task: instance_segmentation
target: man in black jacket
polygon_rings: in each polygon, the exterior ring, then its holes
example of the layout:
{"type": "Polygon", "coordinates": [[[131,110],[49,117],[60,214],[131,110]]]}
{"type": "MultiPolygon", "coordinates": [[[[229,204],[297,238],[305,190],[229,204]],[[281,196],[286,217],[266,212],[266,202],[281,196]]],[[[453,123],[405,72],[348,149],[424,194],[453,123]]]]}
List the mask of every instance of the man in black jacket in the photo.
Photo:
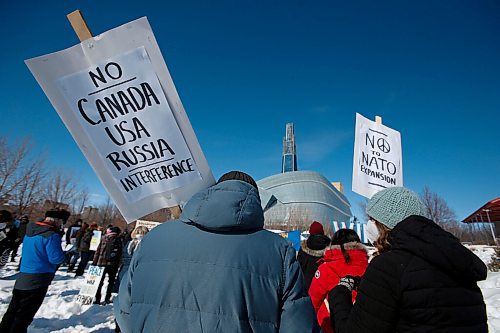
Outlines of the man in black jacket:
{"type": "Polygon", "coordinates": [[[338,285],[329,294],[329,301],[331,318],[336,333],[369,332],[427,332],[480,333],[488,331],[486,309],[481,291],[477,285],[477,281],[484,280],[487,275],[487,269],[484,263],[453,236],[425,217],[425,209],[417,195],[413,192],[401,187],[394,187],[380,191],[371,198],[367,206],[367,213],[370,219],[366,229],[367,235],[372,239],[380,254],[373,259],[361,280],[355,304],[353,306],[351,291],[356,288],[356,279],[352,277],[343,277],[338,285]]]}
{"type": "Polygon", "coordinates": [[[18,229],[14,224],[12,215],[9,211],[5,210],[0,210],[0,267],[3,267],[8,262],[10,253],[14,247],[18,238],[18,229]]]}
{"type": "Polygon", "coordinates": [[[71,243],[71,239],[76,238],[76,231],[80,229],[82,225],[82,219],[77,219],[74,223],[69,226],[66,232],[65,237],[66,245],[72,244],[71,243]]]}

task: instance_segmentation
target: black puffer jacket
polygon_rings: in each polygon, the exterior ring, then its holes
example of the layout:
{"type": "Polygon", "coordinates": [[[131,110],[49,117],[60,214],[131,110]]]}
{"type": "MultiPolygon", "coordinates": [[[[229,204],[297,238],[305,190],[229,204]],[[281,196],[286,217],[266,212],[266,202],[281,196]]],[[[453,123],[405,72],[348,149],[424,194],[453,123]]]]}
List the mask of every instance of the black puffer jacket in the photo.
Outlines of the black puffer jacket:
{"type": "Polygon", "coordinates": [[[320,265],[316,262],[323,257],[326,247],[330,245],[331,240],[328,236],[320,234],[314,234],[308,237],[307,242],[302,242],[301,247],[298,253],[297,258],[304,276],[304,284],[307,291],[309,288],[315,273],[319,266],[320,265]]]}
{"type": "Polygon", "coordinates": [[[476,282],[487,277],[487,269],[483,262],[469,250],[461,245],[456,238],[428,219],[418,216],[410,216],[395,227],[391,232],[392,250],[383,253],[373,259],[362,279],[355,305],[351,304],[351,295],[346,287],[337,286],[329,294],[332,321],[336,333],[369,332],[383,333],[388,332],[462,332],[479,333],[488,331],[486,310],[482,294],[476,282]]]}

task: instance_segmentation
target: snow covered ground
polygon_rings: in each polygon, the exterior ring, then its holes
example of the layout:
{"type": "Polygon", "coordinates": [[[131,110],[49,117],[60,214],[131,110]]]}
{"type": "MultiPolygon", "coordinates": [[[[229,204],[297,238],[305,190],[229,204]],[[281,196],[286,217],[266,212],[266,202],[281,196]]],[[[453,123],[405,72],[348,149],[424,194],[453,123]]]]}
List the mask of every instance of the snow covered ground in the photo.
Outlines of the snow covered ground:
{"type": "MultiPolygon", "coordinates": [[[[112,305],[101,306],[93,305],[82,306],[76,302],[76,296],[82,283],[83,278],[73,278],[73,274],[66,273],[66,268],[61,268],[57,273],[45,299],[32,324],[28,330],[29,333],[38,333],[57,332],[61,333],[88,332],[110,333],[114,331],[114,321],[112,305]]],[[[490,332],[500,333],[500,272],[489,272],[487,280],[479,283],[483,293],[487,307],[490,332]]],[[[7,264],[0,272],[0,315],[3,316],[9,304],[15,280],[17,262],[7,264]]],[[[469,246],[485,263],[489,263],[494,252],[493,248],[484,246],[469,246]]]]}
{"type": "MultiPolygon", "coordinates": [[[[30,333],[38,333],[57,332],[61,333],[86,332],[92,332],[107,333],[114,332],[114,319],[112,305],[100,306],[102,305],[91,305],[83,306],[76,302],[76,297],[82,284],[83,277],[74,278],[74,273],[66,273],[67,268],[63,267],[56,274],[56,276],[50,287],[42,305],[37,313],[33,322],[27,331],[30,333]]],[[[9,263],[2,271],[3,278],[0,278],[0,315],[3,316],[7,309],[11,297],[13,286],[14,286],[17,263],[9,263]]],[[[103,290],[105,292],[105,286],[103,290]]]]}

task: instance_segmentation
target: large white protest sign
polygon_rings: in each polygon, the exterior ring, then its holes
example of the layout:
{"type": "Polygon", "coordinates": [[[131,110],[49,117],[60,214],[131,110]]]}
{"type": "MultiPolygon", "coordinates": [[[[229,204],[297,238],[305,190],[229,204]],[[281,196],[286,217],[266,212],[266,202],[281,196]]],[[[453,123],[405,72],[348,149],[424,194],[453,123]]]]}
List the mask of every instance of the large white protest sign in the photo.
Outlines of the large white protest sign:
{"type": "Polygon", "coordinates": [[[128,202],[133,202],[151,195],[180,187],[200,179],[200,174],[173,116],[145,48],[140,47],[74,74],[58,79],[57,84],[68,102],[85,132],[94,142],[98,153],[112,175],[128,202]]]}
{"type": "Polygon", "coordinates": [[[171,207],[184,204],[194,193],[213,184],[214,179],[176,90],[146,17],[141,18],[92,38],[68,49],[25,61],[124,217],[129,223],[160,208],[171,207]]]}
{"type": "Polygon", "coordinates": [[[403,186],[402,154],[400,133],[388,127],[370,120],[356,113],[356,124],[353,167],[353,174],[352,191],[369,198],[379,191],[385,188],[395,186],[403,186]]]}
{"type": "Polygon", "coordinates": [[[102,267],[90,265],[85,275],[85,279],[76,300],[84,305],[92,304],[98,288],[98,286],[103,275],[105,267],[102,267]]]}

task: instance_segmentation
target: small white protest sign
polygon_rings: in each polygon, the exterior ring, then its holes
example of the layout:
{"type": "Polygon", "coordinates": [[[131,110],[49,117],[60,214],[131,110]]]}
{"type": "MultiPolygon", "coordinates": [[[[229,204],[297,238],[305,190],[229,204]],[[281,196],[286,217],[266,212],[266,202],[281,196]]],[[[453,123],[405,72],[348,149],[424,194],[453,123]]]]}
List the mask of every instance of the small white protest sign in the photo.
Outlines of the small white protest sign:
{"type": "Polygon", "coordinates": [[[135,228],[142,226],[146,227],[150,231],[154,228],[161,224],[160,222],[149,221],[145,220],[137,220],[136,223],[135,228]]]}
{"type": "Polygon", "coordinates": [[[195,193],[214,184],[213,176],[183,107],[148,21],[141,18],[96,36],[65,50],[27,60],[26,63],[127,222],[131,222],[159,209],[184,204],[195,193]]]}
{"type": "Polygon", "coordinates": [[[357,113],[356,116],[356,123],[353,166],[353,173],[352,190],[357,193],[366,197],[370,198],[376,193],[384,188],[396,186],[403,186],[403,176],[401,138],[400,133],[388,127],[370,120],[357,113]]]}
{"type": "Polygon", "coordinates": [[[72,243],[73,241],[77,239],[76,238],[78,231],[82,228],[78,227],[74,227],[71,229],[70,240],[72,243]]]}
{"type": "Polygon", "coordinates": [[[94,230],[93,233],[91,240],[89,249],[91,250],[89,251],[96,251],[98,247],[102,237],[102,232],[98,230],[94,230]]]}
{"type": "Polygon", "coordinates": [[[103,275],[105,267],[102,267],[90,265],[85,275],[85,279],[76,300],[84,305],[92,304],[98,288],[98,286],[103,275]]]}

